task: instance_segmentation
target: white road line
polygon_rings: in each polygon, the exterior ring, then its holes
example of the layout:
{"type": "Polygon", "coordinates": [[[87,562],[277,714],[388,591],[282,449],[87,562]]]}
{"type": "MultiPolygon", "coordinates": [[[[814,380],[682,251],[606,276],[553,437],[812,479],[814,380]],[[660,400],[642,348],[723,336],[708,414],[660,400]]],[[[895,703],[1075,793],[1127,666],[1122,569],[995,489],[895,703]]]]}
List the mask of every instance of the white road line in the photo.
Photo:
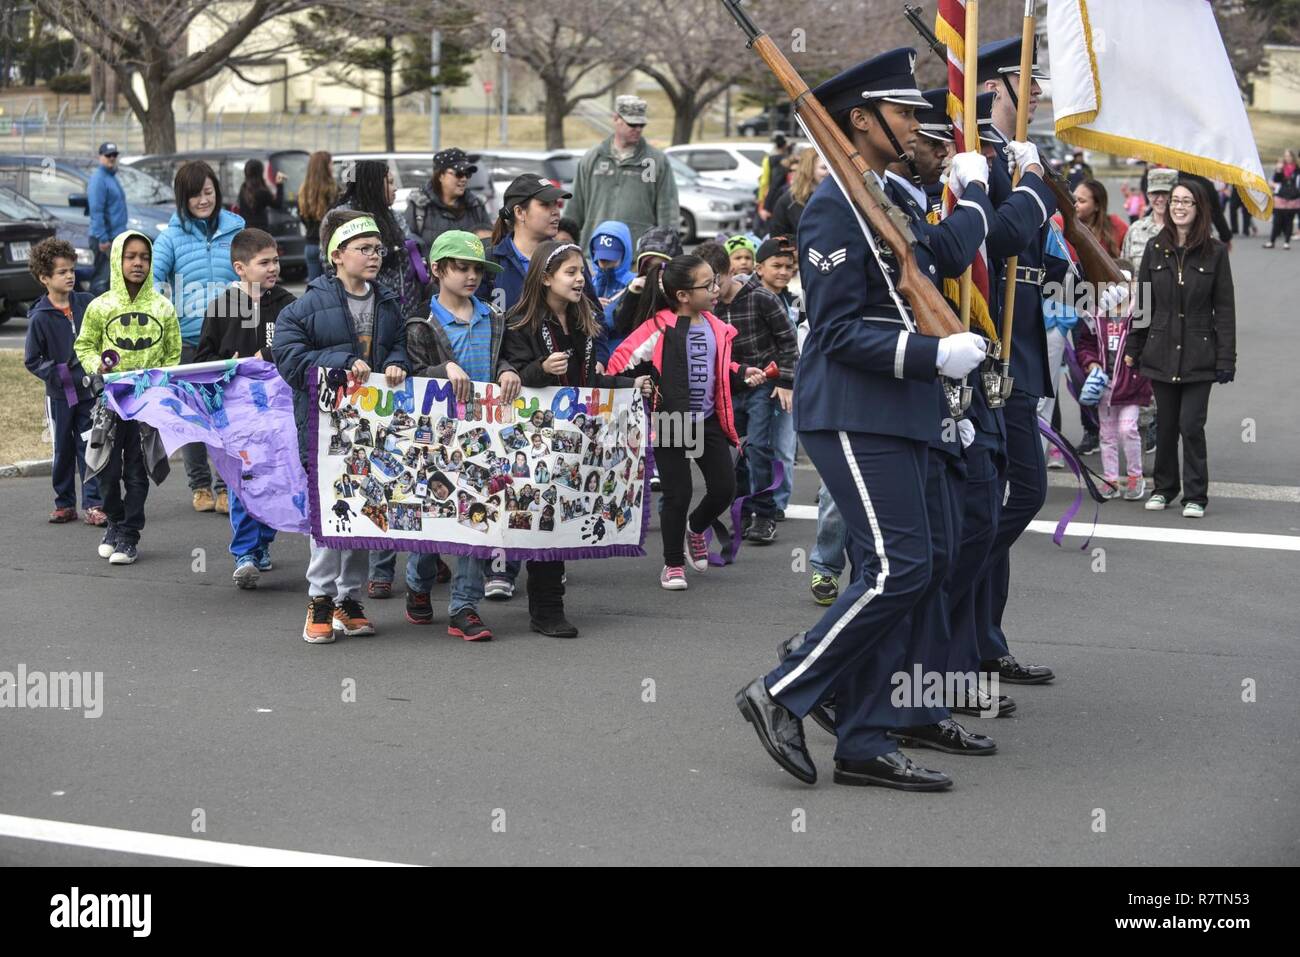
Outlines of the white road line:
{"type": "MultiPolygon", "coordinates": [[[[1093,530],[1090,523],[1072,522],[1067,526],[1066,535],[1083,538],[1091,534],[1094,539],[1101,538],[1246,548],[1300,551],[1300,536],[1204,530],[1195,529],[1099,524],[1093,530]]],[[[1055,532],[1057,522],[1036,520],[1030,523],[1029,531],[1050,534],[1055,532]]]]}
{"type": "MultiPolygon", "coordinates": [[[[1207,493],[1211,499],[1224,498],[1275,502],[1300,503],[1300,486],[1292,486],[1226,482],[1211,482],[1207,493]]],[[[1077,488],[1077,480],[1069,472],[1049,471],[1047,477],[1049,487],[1077,488]]],[[[797,471],[817,471],[811,463],[801,463],[794,466],[797,471]]]]}
{"type": "MultiPolygon", "coordinates": [[[[1065,531],[1068,537],[1086,537],[1091,532],[1094,539],[1114,539],[1261,549],[1300,551],[1300,536],[1174,528],[1109,524],[1098,524],[1094,532],[1090,523],[1072,521],[1065,531]]],[[[788,519],[814,520],[818,517],[816,506],[792,505],[785,510],[788,519]]],[[[1052,535],[1056,528],[1056,521],[1037,520],[1030,523],[1028,531],[1052,535]]]]}
{"type": "Polygon", "coordinates": [[[234,866],[404,867],[413,865],[236,844],[0,814],[0,836],[106,850],[148,856],[234,866]]]}

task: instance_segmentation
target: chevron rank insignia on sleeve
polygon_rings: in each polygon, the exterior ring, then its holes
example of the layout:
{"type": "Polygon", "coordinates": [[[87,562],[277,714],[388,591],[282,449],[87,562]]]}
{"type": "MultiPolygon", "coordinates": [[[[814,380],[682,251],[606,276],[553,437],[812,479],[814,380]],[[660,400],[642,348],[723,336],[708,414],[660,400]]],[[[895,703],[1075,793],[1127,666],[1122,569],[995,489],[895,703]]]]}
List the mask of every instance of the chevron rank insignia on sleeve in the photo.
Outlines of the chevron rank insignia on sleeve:
{"type": "Polygon", "coordinates": [[[847,259],[847,250],[843,247],[824,255],[820,253],[811,246],[808,251],[808,257],[811,265],[822,273],[828,273],[847,259]]]}

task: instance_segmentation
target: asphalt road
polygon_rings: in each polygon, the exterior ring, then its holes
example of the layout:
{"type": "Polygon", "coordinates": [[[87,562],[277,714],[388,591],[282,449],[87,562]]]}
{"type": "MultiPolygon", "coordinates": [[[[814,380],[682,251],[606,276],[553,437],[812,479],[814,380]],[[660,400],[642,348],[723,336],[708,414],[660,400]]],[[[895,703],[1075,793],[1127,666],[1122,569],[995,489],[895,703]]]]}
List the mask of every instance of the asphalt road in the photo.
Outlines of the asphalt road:
{"type": "MultiPolygon", "coordinates": [[[[999,741],[999,754],[981,760],[913,750],[912,755],[955,776],[955,789],[935,796],[839,787],[830,782],[832,740],[809,722],[809,741],[824,780],[806,788],[773,765],[731,703],[736,688],[773,664],[775,643],[818,618],[794,550],[812,547],[814,522],[790,519],[771,548],[744,547],[738,565],[692,577],[685,594],[658,589],[657,530],[649,533],[649,558],[570,563],[568,608],[583,637],[565,642],[529,633],[524,598],[482,607],[499,640],[476,646],[403,622],[401,599],[369,604],[380,634],[314,648],[299,639],[305,607],[306,540],[285,535],[258,592],[233,589],[224,518],[190,512],[181,470],[151,495],[139,563],[114,569],[95,556],[96,532],[83,526],[47,526],[48,479],[0,481],[10,531],[0,541],[0,669],[103,671],[104,714],[0,708],[0,814],[227,843],[417,864],[1294,864],[1300,861],[1300,749],[1294,729],[1300,669],[1297,580],[1300,509],[1285,488],[1214,493],[1200,531],[1266,533],[1273,548],[1099,538],[1105,557],[1031,533],[1016,547],[1008,631],[1021,660],[1050,664],[1060,677],[1050,686],[1009,689],[1021,705],[1013,718],[970,722],[999,741]],[[1257,684],[1257,701],[1242,701],[1244,681],[1257,684]],[[355,703],[342,700],[347,680],[355,681],[355,703]],[[643,701],[646,679],[654,680],[654,702],[643,701]],[[198,809],[206,830],[191,829],[198,809]]],[[[1212,479],[1274,487],[1296,485],[1296,343],[1290,316],[1300,286],[1274,255],[1245,245],[1233,258],[1239,299],[1239,381],[1214,390],[1209,426],[1212,479]],[[1242,419],[1255,418],[1255,443],[1242,442],[1242,419]]],[[[0,864],[185,863],[155,857],[0,836],[0,864]]],[[[1117,501],[1101,509],[1104,523],[1180,531],[1193,523],[1117,501]]],[[[816,473],[798,470],[795,503],[814,502],[816,473]]],[[[1055,487],[1040,518],[1056,519],[1070,495],[1055,487]]]]}

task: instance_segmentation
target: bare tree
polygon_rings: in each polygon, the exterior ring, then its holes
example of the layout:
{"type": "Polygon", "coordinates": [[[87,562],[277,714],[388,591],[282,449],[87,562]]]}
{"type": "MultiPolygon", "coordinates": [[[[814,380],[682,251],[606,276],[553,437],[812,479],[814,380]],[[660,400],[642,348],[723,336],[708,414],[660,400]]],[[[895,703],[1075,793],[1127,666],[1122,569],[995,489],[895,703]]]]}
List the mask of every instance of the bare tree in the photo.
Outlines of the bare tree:
{"type": "Polygon", "coordinates": [[[544,89],[545,141],[549,150],[564,146],[563,120],[581,100],[603,96],[623,82],[639,65],[644,38],[627,26],[636,19],[638,4],[630,0],[571,0],[565,4],[545,6],[511,0],[484,0],[476,5],[487,34],[485,46],[488,54],[507,55],[524,63],[536,73],[544,89]],[[580,89],[582,82],[592,76],[600,78],[593,87],[580,89]]]}
{"type": "MultiPolygon", "coordinates": [[[[173,100],[177,93],[202,83],[228,68],[246,82],[257,83],[239,71],[285,57],[296,45],[291,31],[277,29],[276,19],[337,0],[255,0],[241,5],[209,0],[32,0],[41,13],[67,30],[76,41],[100,58],[118,79],[118,89],[141,123],[147,152],[175,152],[176,128],[173,100]],[[186,32],[198,20],[211,27],[214,37],[206,47],[189,53],[186,32]],[[135,76],[142,82],[143,96],[132,86],[135,76]],[[238,52],[238,67],[231,62],[238,52]]],[[[356,6],[338,0],[339,6],[356,6]]]]}
{"type": "Polygon", "coordinates": [[[642,7],[632,27],[641,35],[643,56],[639,69],[657,82],[674,108],[672,144],[689,142],[695,122],[701,113],[735,81],[761,65],[752,51],[746,49],[743,35],[717,0],[651,0],[642,7]]]}

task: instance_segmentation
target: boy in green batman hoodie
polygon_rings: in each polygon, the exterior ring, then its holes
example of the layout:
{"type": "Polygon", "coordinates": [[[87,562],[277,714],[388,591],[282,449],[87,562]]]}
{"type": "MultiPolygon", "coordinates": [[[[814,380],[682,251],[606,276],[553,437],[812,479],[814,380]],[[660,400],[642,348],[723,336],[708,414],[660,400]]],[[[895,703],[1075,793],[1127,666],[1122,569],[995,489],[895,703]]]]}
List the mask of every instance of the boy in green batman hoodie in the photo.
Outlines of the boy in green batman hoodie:
{"type": "MultiPolygon", "coordinates": [[[[109,371],[103,355],[111,350],[119,358],[113,371],[132,371],[177,365],[182,350],[179,324],[173,304],[153,287],[152,276],[152,245],[140,232],[126,231],[115,238],[110,255],[111,280],[109,291],[93,300],[87,308],[73,349],[84,370],[109,371]]],[[[116,565],[132,564],[136,559],[138,541],[145,521],[144,510],[149,480],[140,442],[140,425],[137,421],[117,420],[109,463],[99,476],[108,526],[97,553],[116,565]]]]}

